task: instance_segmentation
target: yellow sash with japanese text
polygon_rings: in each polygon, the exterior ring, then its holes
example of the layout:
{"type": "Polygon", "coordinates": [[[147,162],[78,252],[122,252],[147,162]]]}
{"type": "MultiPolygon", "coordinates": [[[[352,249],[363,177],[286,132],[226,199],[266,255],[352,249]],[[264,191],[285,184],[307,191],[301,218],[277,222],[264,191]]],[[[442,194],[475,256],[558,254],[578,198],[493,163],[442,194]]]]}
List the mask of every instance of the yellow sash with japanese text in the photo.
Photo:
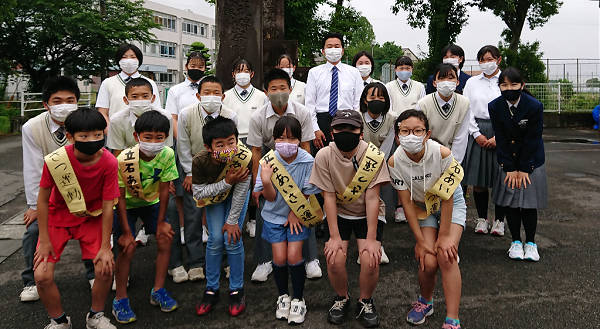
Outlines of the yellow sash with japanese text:
{"type": "Polygon", "coordinates": [[[429,191],[425,194],[425,204],[426,208],[424,211],[415,204],[415,207],[417,211],[417,218],[422,220],[433,214],[439,210],[441,203],[440,199],[447,200],[451,197],[462,180],[464,176],[464,170],[455,158],[447,170],[443,174],[429,191]]]}
{"type": "Polygon", "coordinates": [[[337,203],[348,204],[358,199],[367,188],[385,160],[385,154],[378,149],[374,144],[369,143],[366,153],[362,160],[358,170],[354,176],[351,183],[346,188],[342,195],[336,193],[337,203]]]}
{"type": "MultiPolygon", "coordinates": [[[[247,168],[252,158],[252,153],[242,142],[238,140],[237,151],[232,160],[228,162],[220,174],[215,182],[218,182],[225,178],[229,169],[242,169],[247,168]]],[[[231,189],[230,189],[222,193],[218,194],[213,197],[208,197],[200,200],[196,200],[197,207],[204,207],[210,205],[219,203],[225,200],[229,194],[231,189]]]]}
{"type": "Polygon", "coordinates": [[[273,149],[260,160],[260,164],[269,163],[273,164],[273,173],[271,177],[272,183],[282,196],[290,208],[298,218],[302,220],[305,227],[313,227],[323,221],[323,212],[319,205],[318,201],[314,195],[310,195],[308,201],[304,196],[300,189],[294,181],[280,161],[276,158],[273,149]]]}
{"type": "MultiPolygon", "coordinates": [[[[82,190],[74,171],[67,153],[64,146],[49,154],[44,157],[44,159],[55,183],[59,191],[63,197],[70,212],[77,217],[98,217],[102,212],[102,208],[92,211],[88,211],[82,190]]],[[[113,201],[115,206],[118,202],[118,198],[113,201]]]]}
{"type": "Polygon", "coordinates": [[[121,177],[130,195],[149,202],[156,200],[159,196],[158,190],[149,196],[144,195],[141,179],[141,175],[139,167],[139,144],[122,151],[118,157],[119,169],[121,177]]]}

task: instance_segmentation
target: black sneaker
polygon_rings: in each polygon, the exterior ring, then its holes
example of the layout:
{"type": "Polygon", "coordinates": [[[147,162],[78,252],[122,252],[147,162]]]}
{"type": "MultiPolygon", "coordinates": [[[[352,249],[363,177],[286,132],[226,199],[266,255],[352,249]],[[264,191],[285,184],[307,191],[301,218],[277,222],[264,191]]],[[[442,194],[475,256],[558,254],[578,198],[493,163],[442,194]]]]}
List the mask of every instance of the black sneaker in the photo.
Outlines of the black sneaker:
{"type": "Polygon", "coordinates": [[[357,311],[358,313],[357,318],[361,318],[363,326],[369,328],[374,327],[378,327],[379,323],[378,315],[372,299],[371,297],[370,299],[366,300],[359,299],[357,303],[357,311]]]}
{"type": "Polygon", "coordinates": [[[342,297],[336,296],[333,304],[328,313],[327,318],[328,322],[334,324],[338,325],[343,323],[345,316],[350,310],[349,298],[342,297]]]}
{"type": "Polygon", "coordinates": [[[196,311],[197,315],[203,315],[207,314],[211,311],[213,307],[219,300],[220,299],[219,294],[219,290],[217,290],[207,289],[202,299],[196,306],[196,311]]]}

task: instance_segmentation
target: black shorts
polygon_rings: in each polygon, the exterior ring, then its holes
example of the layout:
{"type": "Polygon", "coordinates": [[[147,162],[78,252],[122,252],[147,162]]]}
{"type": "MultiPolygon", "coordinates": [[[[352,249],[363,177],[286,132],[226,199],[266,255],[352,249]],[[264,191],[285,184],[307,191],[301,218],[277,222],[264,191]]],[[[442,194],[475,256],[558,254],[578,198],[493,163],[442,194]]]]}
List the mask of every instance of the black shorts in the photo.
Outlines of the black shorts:
{"type": "MultiPolygon", "coordinates": [[[[368,227],[366,218],[360,219],[348,219],[338,216],[337,221],[338,229],[340,236],[343,241],[349,241],[353,231],[356,239],[366,239],[368,230],[368,227]]],[[[377,233],[376,237],[377,241],[381,241],[383,234],[383,229],[385,225],[384,221],[378,220],[377,227],[377,233]]]]}

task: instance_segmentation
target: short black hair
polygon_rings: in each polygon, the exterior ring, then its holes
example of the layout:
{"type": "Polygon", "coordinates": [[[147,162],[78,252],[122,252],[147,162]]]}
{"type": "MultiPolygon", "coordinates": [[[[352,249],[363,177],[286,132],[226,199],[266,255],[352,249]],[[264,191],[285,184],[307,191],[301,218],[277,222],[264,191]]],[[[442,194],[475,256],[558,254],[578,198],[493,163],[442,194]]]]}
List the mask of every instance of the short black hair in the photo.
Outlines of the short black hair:
{"type": "Polygon", "coordinates": [[[290,56],[292,55],[287,54],[284,54],[280,55],[276,62],[276,66],[280,66],[282,59],[287,59],[293,66],[297,66],[297,64],[295,60],[290,56]]]}
{"type": "Polygon", "coordinates": [[[463,49],[459,46],[454,44],[450,44],[443,48],[441,54],[442,61],[444,60],[443,59],[449,51],[452,55],[455,55],[463,58],[462,62],[459,62],[459,68],[462,69],[464,65],[465,59],[465,54],[463,49]]]}
{"type": "Polygon", "coordinates": [[[449,77],[452,73],[457,80],[458,78],[458,73],[457,68],[453,65],[446,63],[442,63],[437,66],[434,72],[433,76],[433,80],[435,80],[438,78],[444,78],[449,77]]]}
{"type": "MultiPolygon", "coordinates": [[[[523,74],[517,69],[513,67],[508,67],[502,71],[499,77],[498,82],[499,85],[504,82],[509,82],[516,83],[525,84],[525,80],[523,74]]],[[[523,87],[522,92],[530,96],[534,97],[534,95],[525,87],[523,87]]]]}
{"type": "Polygon", "coordinates": [[[342,48],[344,48],[344,39],[342,34],[338,32],[327,32],[324,36],[322,40],[322,47],[320,48],[324,49],[325,48],[325,44],[328,39],[335,38],[339,39],[341,43],[342,48]]]}
{"type": "Polygon", "coordinates": [[[65,120],[64,125],[67,132],[73,135],[78,132],[89,132],[98,130],[102,130],[106,129],[107,125],[106,119],[104,117],[98,110],[86,107],[81,107],[76,110],[70,113],[65,120]]]}
{"type": "Polygon", "coordinates": [[[385,110],[380,114],[385,115],[389,111],[391,104],[390,98],[386,86],[381,83],[377,82],[373,82],[365,86],[361,95],[360,102],[360,112],[365,113],[368,111],[368,107],[365,103],[369,90],[372,90],[371,95],[377,95],[375,96],[383,95],[385,99],[385,110]]]}
{"type": "Polygon", "coordinates": [[[78,101],[80,97],[80,91],[78,87],[77,83],[73,78],[66,76],[56,76],[48,79],[44,84],[42,90],[42,100],[47,103],[52,95],[60,91],[65,91],[73,93],[78,101]]]}
{"type": "Polygon", "coordinates": [[[364,56],[365,56],[370,60],[371,64],[371,75],[375,70],[375,63],[373,57],[370,52],[364,51],[360,51],[354,56],[352,66],[356,67],[356,64],[361,57],[364,56]]]}
{"type": "Polygon", "coordinates": [[[411,58],[407,56],[402,56],[398,58],[397,59],[395,63],[395,68],[400,66],[403,65],[407,65],[413,67],[414,67],[414,64],[411,58]]]}
{"type": "Polygon", "coordinates": [[[498,59],[499,59],[501,55],[499,49],[496,47],[492,45],[486,45],[479,50],[477,54],[477,59],[478,61],[482,61],[485,54],[489,52],[492,56],[493,58],[498,59]]]}
{"type": "Polygon", "coordinates": [[[362,133],[364,128],[364,125],[360,127],[357,127],[353,125],[343,123],[345,124],[340,124],[333,126],[332,124],[331,128],[331,132],[333,132],[333,129],[341,131],[345,131],[354,130],[358,128],[360,128],[360,132],[362,133]]]}
{"type": "Polygon", "coordinates": [[[254,72],[254,71],[251,64],[248,60],[241,58],[237,60],[234,63],[232,72],[235,73],[236,71],[240,71],[242,70],[244,66],[246,66],[250,72],[254,72]]]}
{"type": "Polygon", "coordinates": [[[164,115],[159,112],[155,110],[151,110],[145,112],[137,118],[135,125],[135,131],[138,135],[144,132],[161,132],[166,134],[164,135],[168,135],[170,130],[170,122],[164,115]]]}
{"type": "Polygon", "coordinates": [[[223,83],[215,76],[213,75],[209,75],[204,77],[198,82],[198,92],[199,94],[204,83],[216,83],[220,85],[223,93],[224,92],[225,92],[223,83]]]}
{"type": "Polygon", "coordinates": [[[124,55],[128,50],[132,50],[135,54],[140,66],[142,65],[143,61],[143,54],[140,49],[136,46],[132,44],[123,44],[118,47],[115,57],[115,62],[117,65],[124,55]]]}
{"type": "Polygon", "coordinates": [[[204,144],[211,146],[214,139],[226,138],[232,135],[235,135],[237,141],[238,136],[238,132],[237,127],[233,120],[220,116],[211,121],[205,124],[202,130],[202,133],[204,144]]]}
{"type": "Polygon", "coordinates": [[[146,79],[142,77],[137,77],[139,78],[133,78],[127,82],[127,83],[125,87],[125,95],[128,96],[130,91],[133,87],[140,87],[145,86],[149,88],[153,95],[154,91],[152,85],[149,80],[146,79]]]}
{"type": "Polygon", "coordinates": [[[284,116],[279,118],[275,124],[273,130],[273,139],[277,139],[285,133],[286,133],[286,137],[294,137],[301,141],[302,141],[302,130],[300,122],[295,117],[289,116],[284,116]]]}
{"type": "Polygon", "coordinates": [[[288,83],[288,87],[291,87],[291,81],[289,76],[286,72],[281,69],[277,68],[275,68],[270,70],[265,74],[264,79],[263,85],[265,90],[268,90],[270,82],[274,81],[275,80],[284,80],[288,83]]]}
{"type": "Polygon", "coordinates": [[[426,131],[429,131],[429,122],[426,115],[421,111],[413,109],[409,109],[401,113],[396,120],[394,127],[395,134],[398,135],[401,122],[411,117],[415,117],[424,123],[426,131]]]}
{"type": "Polygon", "coordinates": [[[188,65],[191,60],[193,59],[197,59],[201,60],[206,66],[206,59],[202,53],[197,51],[193,51],[187,56],[186,65],[188,65]]]}

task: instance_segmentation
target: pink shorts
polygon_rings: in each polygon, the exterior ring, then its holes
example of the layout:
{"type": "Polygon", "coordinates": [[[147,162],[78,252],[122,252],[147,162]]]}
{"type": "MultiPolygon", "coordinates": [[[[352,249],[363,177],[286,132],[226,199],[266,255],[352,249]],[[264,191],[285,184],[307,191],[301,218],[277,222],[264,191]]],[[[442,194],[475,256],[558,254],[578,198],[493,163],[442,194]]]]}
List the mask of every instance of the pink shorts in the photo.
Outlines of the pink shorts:
{"type": "MultiPolygon", "coordinates": [[[[94,259],[100,249],[102,242],[102,216],[96,217],[89,217],[81,224],[77,226],[67,227],[48,226],[50,241],[54,249],[56,257],[49,256],[48,261],[54,263],[58,262],[69,240],[73,239],[79,241],[81,251],[83,260],[90,259],[94,259]]],[[[37,245],[39,248],[39,239],[37,245]]]]}

